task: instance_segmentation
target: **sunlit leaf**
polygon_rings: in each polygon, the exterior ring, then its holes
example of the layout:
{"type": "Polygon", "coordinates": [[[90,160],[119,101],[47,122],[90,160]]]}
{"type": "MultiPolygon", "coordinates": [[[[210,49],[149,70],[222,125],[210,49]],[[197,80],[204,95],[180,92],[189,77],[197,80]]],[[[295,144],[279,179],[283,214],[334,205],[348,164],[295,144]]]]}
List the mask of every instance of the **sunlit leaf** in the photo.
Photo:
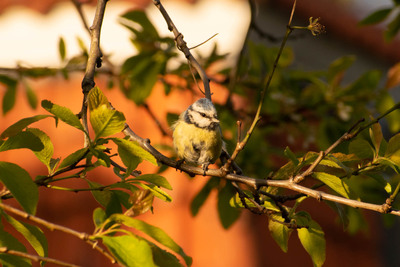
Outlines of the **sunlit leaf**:
{"type": "Polygon", "coordinates": [[[162,187],[167,189],[172,190],[172,187],[166,178],[162,176],[155,174],[145,174],[139,176],[132,180],[134,180],[145,181],[153,184],[157,186],[162,187]]]}
{"type": "Polygon", "coordinates": [[[43,100],[42,103],[42,107],[57,117],[62,121],[69,125],[74,127],[82,131],[84,131],[84,129],[80,121],[76,115],[68,108],[55,104],[47,100],[43,100]]]}
{"type": "MultiPolygon", "coordinates": [[[[384,113],[396,104],[392,96],[387,92],[382,92],[376,102],[376,104],[378,111],[382,114],[384,113]]],[[[393,133],[397,133],[400,129],[400,110],[398,109],[392,112],[386,116],[385,117],[385,118],[388,122],[388,126],[391,132],[393,133]]]]}
{"type": "Polygon", "coordinates": [[[125,235],[121,236],[101,236],[104,245],[106,245],[109,250],[117,259],[121,263],[126,266],[133,267],[151,267],[155,266],[152,255],[151,249],[148,243],[145,241],[132,235],[125,235]]]}
{"type": "Polygon", "coordinates": [[[36,136],[36,135],[29,131],[22,131],[24,132],[19,132],[19,133],[10,137],[4,142],[0,145],[0,152],[9,150],[16,149],[26,148],[36,152],[40,151],[44,149],[44,145],[40,139],[40,138],[36,136]]]}
{"type": "Polygon", "coordinates": [[[81,160],[82,160],[85,154],[87,153],[88,149],[89,148],[82,148],[78,150],[69,155],[60,163],[59,168],[61,169],[77,163],[81,160]]]}
{"type": "Polygon", "coordinates": [[[41,229],[36,226],[20,221],[17,220],[10,216],[6,214],[2,214],[10,224],[19,232],[25,237],[38,254],[39,256],[46,257],[48,253],[48,245],[47,240],[44,234],[41,229]]]}
{"type": "Polygon", "coordinates": [[[348,185],[343,180],[336,176],[328,173],[320,172],[315,172],[314,174],[313,172],[313,177],[323,182],[324,183],[336,192],[341,195],[347,198],[349,198],[349,196],[350,190],[348,185]]]}
{"type": "Polygon", "coordinates": [[[39,138],[42,143],[44,147],[42,150],[38,151],[34,151],[34,153],[39,160],[44,164],[45,164],[48,169],[49,173],[50,173],[52,169],[50,165],[51,160],[54,152],[54,148],[52,143],[48,135],[39,129],[35,128],[29,128],[27,131],[32,133],[39,138]]]}
{"type": "Polygon", "coordinates": [[[284,223],[283,224],[284,220],[281,216],[274,214],[270,216],[270,217],[268,225],[268,228],[271,234],[271,235],[275,241],[285,254],[288,250],[288,242],[291,232],[292,234],[292,229],[288,228],[284,223]]]}
{"type": "Polygon", "coordinates": [[[4,139],[4,138],[13,136],[20,132],[28,126],[33,123],[46,118],[51,117],[51,115],[37,115],[32,117],[24,118],[22,119],[10,126],[5,130],[3,132],[0,136],[0,138],[4,139]]]}
{"type": "Polygon", "coordinates": [[[158,166],[157,161],[153,155],[145,150],[135,142],[133,141],[120,138],[112,138],[111,140],[115,142],[116,143],[118,147],[118,151],[123,162],[131,171],[135,169],[139,163],[143,160],[147,161],[151,163],[156,166],[158,166]]]}
{"type": "Polygon", "coordinates": [[[139,220],[120,214],[114,214],[109,220],[114,220],[127,226],[133,228],[142,232],[146,234],[161,244],[183,257],[187,265],[190,266],[192,262],[192,258],[186,255],[186,254],[180,246],[160,228],[149,224],[143,221],[139,220]]]}
{"type": "Polygon", "coordinates": [[[93,128],[96,134],[96,138],[102,137],[106,137],[120,132],[124,129],[125,125],[125,116],[121,112],[114,110],[109,109],[105,104],[95,109],[90,112],[90,121],[93,128]]]}
{"type": "Polygon", "coordinates": [[[315,267],[322,266],[325,261],[326,253],[326,243],[324,233],[320,225],[311,219],[307,222],[303,222],[307,227],[297,229],[299,239],[301,243],[307,252],[310,255],[315,267]]]}
{"type": "Polygon", "coordinates": [[[166,202],[170,202],[172,201],[172,197],[167,193],[158,187],[152,184],[141,184],[140,186],[145,189],[147,189],[151,191],[154,195],[156,197],[166,202]]]}

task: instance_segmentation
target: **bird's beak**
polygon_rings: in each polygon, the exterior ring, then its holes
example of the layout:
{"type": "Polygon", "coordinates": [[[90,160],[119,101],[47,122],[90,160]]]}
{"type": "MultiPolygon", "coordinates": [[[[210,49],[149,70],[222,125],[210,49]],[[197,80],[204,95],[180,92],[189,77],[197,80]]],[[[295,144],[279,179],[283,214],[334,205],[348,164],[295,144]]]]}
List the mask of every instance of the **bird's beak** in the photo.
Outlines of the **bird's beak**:
{"type": "Polygon", "coordinates": [[[216,118],[212,118],[212,122],[219,123],[220,121],[216,118]]]}

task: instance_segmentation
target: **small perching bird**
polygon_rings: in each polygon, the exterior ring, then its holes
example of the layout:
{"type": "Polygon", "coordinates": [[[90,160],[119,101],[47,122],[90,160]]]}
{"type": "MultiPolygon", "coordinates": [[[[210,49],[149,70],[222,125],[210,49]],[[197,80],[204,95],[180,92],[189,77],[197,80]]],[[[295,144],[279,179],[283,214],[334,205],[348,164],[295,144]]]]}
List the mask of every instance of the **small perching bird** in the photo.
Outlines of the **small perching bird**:
{"type": "Polygon", "coordinates": [[[198,166],[201,165],[204,171],[204,176],[209,164],[212,164],[220,157],[222,149],[222,144],[221,131],[216,109],[210,100],[206,98],[201,98],[195,102],[190,106],[179,116],[179,120],[172,125],[173,133],[173,142],[175,150],[179,158],[189,164],[198,166]]]}

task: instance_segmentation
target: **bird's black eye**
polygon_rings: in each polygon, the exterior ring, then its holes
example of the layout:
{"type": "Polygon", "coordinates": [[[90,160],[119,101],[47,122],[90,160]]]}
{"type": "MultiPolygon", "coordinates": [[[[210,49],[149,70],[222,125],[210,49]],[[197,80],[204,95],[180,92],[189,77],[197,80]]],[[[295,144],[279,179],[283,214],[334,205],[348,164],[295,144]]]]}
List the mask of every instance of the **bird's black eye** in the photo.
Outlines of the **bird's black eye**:
{"type": "Polygon", "coordinates": [[[203,117],[206,117],[206,114],[201,112],[200,111],[200,115],[203,117]]]}

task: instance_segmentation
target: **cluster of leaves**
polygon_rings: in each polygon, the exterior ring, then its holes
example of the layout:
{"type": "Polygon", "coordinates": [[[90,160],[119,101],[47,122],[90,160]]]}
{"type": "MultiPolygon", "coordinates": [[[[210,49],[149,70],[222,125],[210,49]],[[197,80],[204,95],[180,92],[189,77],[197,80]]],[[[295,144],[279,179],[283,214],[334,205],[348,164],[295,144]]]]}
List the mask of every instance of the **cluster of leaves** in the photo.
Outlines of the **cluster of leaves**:
{"type": "MultiPolygon", "coordinates": [[[[89,145],[74,152],[62,160],[53,158],[54,147],[48,135],[39,129],[29,127],[33,123],[53,116],[57,124],[59,120],[89,136],[77,116],[69,109],[46,100],[42,100],[42,107],[53,115],[39,115],[22,119],[9,127],[1,134],[0,152],[15,149],[26,148],[32,150],[37,157],[48,169],[48,174],[39,176],[33,180],[25,169],[15,164],[7,162],[0,162],[0,182],[4,184],[9,192],[18,202],[27,214],[35,215],[39,195],[38,186],[45,186],[56,189],[68,189],[52,185],[58,181],[64,179],[63,174],[73,171],[67,178],[80,178],[86,181],[94,197],[102,207],[95,210],[93,216],[96,229],[89,239],[100,240],[104,244],[120,263],[129,266],[155,266],[163,262],[168,262],[169,266],[181,266],[175,255],[161,248],[153,242],[121,228],[121,224],[133,228],[143,233],[171,251],[182,257],[187,265],[191,265],[191,259],[163,230],[133,218],[131,218],[151,210],[154,196],[170,203],[171,198],[162,188],[172,190],[171,186],[165,178],[156,174],[137,175],[134,171],[143,160],[157,165],[156,159],[149,153],[134,142],[126,139],[111,136],[122,131],[125,126],[125,117],[122,113],[112,108],[101,90],[96,87],[91,90],[88,99],[90,114],[90,122],[95,134],[94,138],[89,140],[89,145]],[[86,173],[100,166],[110,168],[113,160],[109,154],[108,142],[112,142],[117,146],[119,158],[127,168],[123,168],[114,163],[114,172],[121,179],[117,182],[109,185],[103,185],[86,178],[86,173]]],[[[2,210],[1,217],[23,235],[41,257],[47,257],[47,241],[42,231],[39,227],[14,219],[11,215],[2,210]]],[[[0,246],[19,251],[26,251],[25,247],[12,235],[4,231],[1,224],[0,246]]],[[[19,266],[29,266],[29,261],[16,256],[0,254],[0,260],[4,265],[19,266]]],[[[69,189],[75,191],[80,189],[69,189]]]]}

